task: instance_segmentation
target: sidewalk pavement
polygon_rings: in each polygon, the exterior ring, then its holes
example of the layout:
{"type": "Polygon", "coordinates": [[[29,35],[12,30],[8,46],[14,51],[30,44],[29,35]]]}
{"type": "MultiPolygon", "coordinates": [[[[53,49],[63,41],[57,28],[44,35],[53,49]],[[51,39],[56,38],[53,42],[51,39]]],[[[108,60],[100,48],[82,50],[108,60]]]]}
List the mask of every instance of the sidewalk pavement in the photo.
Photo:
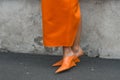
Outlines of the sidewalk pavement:
{"type": "Polygon", "coordinates": [[[82,56],[81,58],[81,62],[77,64],[77,66],[67,71],[57,74],[54,73],[55,71],[58,67],[52,67],[51,65],[55,62],[62,58],[62,56],[48,55],[32,54],[14,53],[5,53],[1,52],[0,55],[0,80],[120,80],[120,58],[119,60],[115,59],[111,59],[93,58],[85,56],[82,56]]]}

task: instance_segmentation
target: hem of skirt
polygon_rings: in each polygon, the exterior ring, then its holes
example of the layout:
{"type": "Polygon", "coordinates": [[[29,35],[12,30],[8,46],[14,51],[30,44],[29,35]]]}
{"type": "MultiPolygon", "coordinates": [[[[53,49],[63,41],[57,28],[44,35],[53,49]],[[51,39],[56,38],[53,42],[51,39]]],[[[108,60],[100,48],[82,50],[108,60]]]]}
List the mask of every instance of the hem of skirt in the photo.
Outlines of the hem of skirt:
{"type": "Polygon", "coordinates": [[[65,43],[50,43],[52,44],[48,43],[43,43],[43,46],[50,47],[57,47],[68,46],[72,46],[72,43],[69,44],[65,43]]]}

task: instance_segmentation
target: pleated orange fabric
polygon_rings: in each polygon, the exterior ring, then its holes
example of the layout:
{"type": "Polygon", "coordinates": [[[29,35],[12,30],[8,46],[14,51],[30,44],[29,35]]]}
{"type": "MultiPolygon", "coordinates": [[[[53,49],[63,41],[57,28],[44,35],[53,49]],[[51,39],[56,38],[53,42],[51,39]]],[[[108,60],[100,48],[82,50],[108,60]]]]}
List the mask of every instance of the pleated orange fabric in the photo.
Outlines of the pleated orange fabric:
{"type": "Polygon", "coordinates": [[[77,30],[79,26],[78,26],[80,22],[81,18],[80,5],[78,0],[41,0],[42,6],[41,5],[42,13],[42,20],[43,42],[44,46],[50,47],[67,46],[72,46],[73,43],[75,39],[77,32],[77,30]]]}

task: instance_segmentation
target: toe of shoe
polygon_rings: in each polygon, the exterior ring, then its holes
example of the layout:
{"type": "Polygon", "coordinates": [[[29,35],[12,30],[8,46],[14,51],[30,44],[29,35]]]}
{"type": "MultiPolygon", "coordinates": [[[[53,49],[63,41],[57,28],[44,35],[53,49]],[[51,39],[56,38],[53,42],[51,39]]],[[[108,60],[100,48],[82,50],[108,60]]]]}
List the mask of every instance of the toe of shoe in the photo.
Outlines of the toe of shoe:
{"type": "Polygon", "coordinates": [[[52,65],[53,66],[60,66],[62,64],[62,60],[61,60],[57,62],[52,65]]]}

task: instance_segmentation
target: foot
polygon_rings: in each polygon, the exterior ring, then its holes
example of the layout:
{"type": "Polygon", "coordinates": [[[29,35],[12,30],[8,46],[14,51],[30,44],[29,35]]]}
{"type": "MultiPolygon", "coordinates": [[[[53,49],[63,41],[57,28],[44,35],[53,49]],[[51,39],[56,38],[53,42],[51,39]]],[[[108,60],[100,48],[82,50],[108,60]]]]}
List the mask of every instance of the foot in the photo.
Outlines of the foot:
{"type": "MultiPolygon", "coordinates": [[[[55,66],[53,67],[57,66],[61,66],[63,61],[63,59],[62,59],[58,61],[51,66],[55,66]]],[[[80,62],[80,59],[78,57],[74,57],[74,61],[75,63],[80,62]]]]}
{"type": "MultiPolygon", "coordinates": [[[[73,48],[74,56],[75,54],[74,61],[76,63],[80,62],[80,60],[81,59],[77,58],[81,56],[84,55],[84,51],[79,47],[80,48],[77,47],[75,48],[73,48]],[[78,49],[77,50],[77,48],[78,48],[78,49]]],[[[55,66],[53,67],[58,66],[62,65],[63,59],[60,60],[56,62],[51,66],[55,66]]]]}
{"type": "Polygon", "coordinates": [[[80,57],[80,56],[84,55],[84,52],[81,47],[76,47],[71,49],[73,50],[73,51],[76,56],[76,57],[80,57]]]}
{"type": "MultiPolygon", "coordinates": [[[[77,49],[78,47],[75,48],[74,47],[72,51],[74,52],[74,62],[76,63],[80,62],[80,59],[78,57],[83,55],[83,50],[79,47],[79,49],[77,49]],[[77,53],[76,51],[77,50],[77,53]]],[[[62,59],[58,61],[53,64],[52,66],[54,66],[54,67],[62,65],[63,59],[62,59]]]]}
{"type": "MultiPolygon", "coordinates": [[[[63,58],[62,65],[54,72],[57,73],[58,73],[69,69],[77,65],[75,64],[74,59],[74,54],[73,54],[69,56],[64,56],[63,58]]],[[[72,53],[73,53],[73,52],[72,51],[72,53]]]]}

